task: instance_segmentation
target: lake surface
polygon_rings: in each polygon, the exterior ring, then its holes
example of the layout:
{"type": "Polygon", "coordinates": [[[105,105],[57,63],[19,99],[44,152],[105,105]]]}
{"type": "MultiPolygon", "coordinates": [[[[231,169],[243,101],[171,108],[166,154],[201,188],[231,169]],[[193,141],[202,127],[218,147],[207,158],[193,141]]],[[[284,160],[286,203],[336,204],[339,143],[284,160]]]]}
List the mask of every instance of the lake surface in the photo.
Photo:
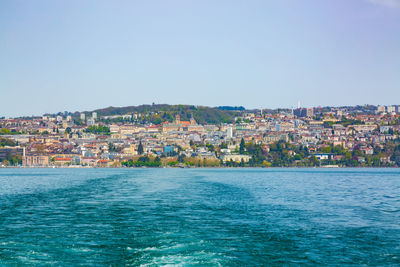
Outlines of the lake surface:
{"type": "Polygon", "coordinates": [[[121,265],[144,266],[171,265],[201,265],[205,266],[260,265],[370,265],[391,266],[400,265],[400,170],[396,169],[0,169],[0,265],[109,266],[121,265]]]}

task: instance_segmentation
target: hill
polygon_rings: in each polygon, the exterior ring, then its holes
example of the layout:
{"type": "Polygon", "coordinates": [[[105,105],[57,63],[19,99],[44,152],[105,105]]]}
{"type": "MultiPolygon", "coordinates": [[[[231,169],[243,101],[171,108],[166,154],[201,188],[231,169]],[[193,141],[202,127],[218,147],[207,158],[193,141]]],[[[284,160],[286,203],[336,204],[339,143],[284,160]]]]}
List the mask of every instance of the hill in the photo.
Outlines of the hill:
{"type": "MultiPolygon", "coordinates": [[[[241,111],[246,110],[242,107],[209,107],[205,106],[183,105],[153,104],[155,105],[145,105],[121,107],[109,107],[88,112],[84,112],[88,115],[93,112],[97,112],[98,116],[110,116],[123,115],[138,114],[142,115],[137,120],[141,123],[149,123],[158,124],[162,122],[174,120],[175,116],[179,114],[182,120],[188,120],[193,116],[196,121],[201,124],[211,124],[228,123],[233,121],[235,116],[239,115],[241,111]]],[[[114,119],[108,119],[108,121],[122,121],[122,118],[116,118],[114,119]]],[[[77,112],[72,115],[77,118],[79,117],[79,113],[77,112]]]]}

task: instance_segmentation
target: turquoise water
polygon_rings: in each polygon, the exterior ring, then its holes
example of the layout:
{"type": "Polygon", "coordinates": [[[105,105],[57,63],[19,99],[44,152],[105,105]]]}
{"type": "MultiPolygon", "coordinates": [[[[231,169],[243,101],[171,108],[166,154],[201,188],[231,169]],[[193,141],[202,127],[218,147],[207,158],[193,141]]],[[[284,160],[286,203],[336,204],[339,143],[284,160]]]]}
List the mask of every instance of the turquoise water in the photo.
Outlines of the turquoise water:
{"type": "Polygon", "coordinates": [[[183,265],[223,266],[242,265],[370,265],[391,266],[400,265],[400,171],[396,169],[0,169],[0,265],[107,266],[130,265],[134,266],[183,265]]]}

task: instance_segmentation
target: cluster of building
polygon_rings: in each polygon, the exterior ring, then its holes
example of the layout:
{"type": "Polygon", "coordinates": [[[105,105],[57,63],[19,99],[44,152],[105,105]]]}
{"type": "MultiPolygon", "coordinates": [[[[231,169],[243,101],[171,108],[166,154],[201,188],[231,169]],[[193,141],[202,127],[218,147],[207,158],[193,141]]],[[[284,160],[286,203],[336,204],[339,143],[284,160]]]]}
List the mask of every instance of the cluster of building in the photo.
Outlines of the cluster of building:
{"type": "MultiPolygon", "coordinates": [[[[99,116],[94,112],[89,116],[82,113],[77,119],[69,115],[47,116],[35,118],[0,119],[1,137],[13,140],[18,145],[10,147],[6,146],[0,148],[0,160],[12,156],[21,157],[21,166],[80,166],[103,167],[119,167],[123,161],[137,158],[141,156],[158,157],[174,160],[181,155],[187,158],[195,158],[225,161],[248,162],[252,156],[239,153],[239,146],[242,139],[247,143],[261,144],[267,152],[270,145],[280,141],[307,148],[316,157],[322,160],[336,156],[321,152],[326,145],[340,146],[351,151],[356,148],[366,155],[373,155],[376,149],[384,147],[386,143],[399,139],[400,126],[399,122],[400,106],[377,106],[375,113],[354,112],[354,108],[298,108],[294,110],[281,110],[265,113],[261,110],[247,111],[240,111],[232,123],[210,124],[198,124],[193,117],[187,121],[181,120],[177,114],[173,122],[164,122],[158,125],[149,124],[138,124],[131,121],[105,124],[105,120],[111,118],[99,116]],[[89,127],[105,126],[110,130],[106,132],[88,131],[89,127]]],[[[144,114],[126,114],[120,116],[129,119],[144,114]]],[[[381,155],[381,160],[390,162],[390,156],[381,155]]]]}

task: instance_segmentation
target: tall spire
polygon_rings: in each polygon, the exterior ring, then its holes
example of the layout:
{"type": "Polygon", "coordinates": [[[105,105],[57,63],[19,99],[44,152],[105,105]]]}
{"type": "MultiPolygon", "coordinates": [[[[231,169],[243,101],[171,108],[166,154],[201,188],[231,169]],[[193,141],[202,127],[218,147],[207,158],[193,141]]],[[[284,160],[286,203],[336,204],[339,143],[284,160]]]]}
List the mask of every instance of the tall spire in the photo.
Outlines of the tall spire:
{"type": "Polygon", "coordinates": [[[196,124],[196,122],[193,116],[193,113],[191,113],[190,123],[193,125],[194,124],[196,124]]]}

